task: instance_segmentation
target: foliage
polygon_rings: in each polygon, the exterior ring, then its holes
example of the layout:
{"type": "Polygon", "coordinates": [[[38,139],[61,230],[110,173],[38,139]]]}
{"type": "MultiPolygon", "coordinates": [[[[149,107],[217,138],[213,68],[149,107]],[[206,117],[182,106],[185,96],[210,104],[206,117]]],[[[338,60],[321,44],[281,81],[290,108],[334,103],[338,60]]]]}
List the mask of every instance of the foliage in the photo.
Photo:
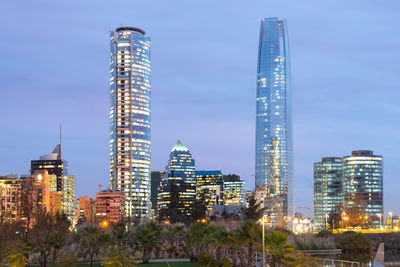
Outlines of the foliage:
{"type": "MultiPolygon", "coordinates": [[[[20,248],[15,248],[11,250],[5,258],[4,261],[4,263],[8,263],[9,265],[7,266],[12,267],[23,267],[27,265],[28,263],[28,259],[25,257],[24,252],[25,251],[20,248]]],[[[2,264],[0,261],[0,266],[2,266],[2,264]]]]}
{"type": "Polygon", "coordinates": [[[128,244],[129,238],[129,232],[125,224],[121,222],[118,223],[113,225],[110,238],[111,239],[113,244],[116,245],[121,246],[125,246],[128,244]]]}
{"type": "Polygon", "coordinates": [[[89,255],[90,265],[92,267],[94,258],[100,252],[100,248],[105,246],[108,244],[109,240],[109,236],[105,233],[103,229],[97,226],[87,226],[83,228],[82,228],[78,231],[79,243],[84,255],[89,255]]]}
{"type": "Polygon", "coordinates": [[[373,255],[373,250],[375,246],[372,240],[363,235],[359,233],[352,233],[354,234],[347,235],[340,239],[337,245],[337,248],[341,249],[342,253],[341,255],[342,259],[360,262],[364,263],[368,262],[372,259],[373,255]]]}
{"type": "Polygon", "coordinates": [[[102,261],[102,266],[107,267],[133,267],[137,266],[133,263],[133,257],[131,256],[125,251],[118,249],[113,249],[102,261]]]}
{"type": "Polygon", "coordinates": [[[255,222],[261,219],[265,211],[265,208],[262,208],[261,205],[262,204],[261,202],[257,202],[255,195],[255,193],[253,193],[248,197],[247,202],[248,200],[248,206],[244,208],[242,208],[243,212],[244,215],[246,220],[253,221],[255,222]]]}
{"type": "Polygon", "coordinates": [[[305,255],[301,253],[291,256],[291,259],[285,260],[284,261],[284,266],[287,267],[316,267],[321,266],[316,263],[317,259],[312,257],[308,255],[305,255]]]}
{"type": "Polygon", "coordinates": [[[320,237],[312,236],[294,236],[293,239],[296,249],[301,250],[317,250],[334,249],[335,247],[333,240],[333,238],[329,236],[324,238],[320,237]]]}
{"type": "Polygon", "coordinates": [[[331,233],[331,231],[327,230],[322,230],[317,233],[317,237],[322,238],[324,238],[330,235],[331,233]]]}
{"type": "Polygon", "coordinates": [[[292,260],[291,253],[294,252],[293,246],[287,242],[287,235],[281,232],[276,231],[272,230],[265,237],[266,247],[265,245],[266,251],[266,252],[271,254],[271,267],[275,267],[279,266],[285,262],[291,261],[292,260]]]}
{"type": "Polygon", "coordinates": [[[55,267],[68,267],[75,266],[77,262],[77,258],[75,254],[76,253],[62,251],[58,256],[52,266],[55,267]]]}
{"type": "Polygon", "coordinates": [[[144,263],[148,263],[150,259],[150,250],[157,245],[160,237],[161,237],[161,233],[162,229],[161,226],[156,223],[152,221],[150,222],[142,225],[138,227],[135,234],[137,247],[142,250],[143,254],[142,255],[142,262],[144,263]]]}

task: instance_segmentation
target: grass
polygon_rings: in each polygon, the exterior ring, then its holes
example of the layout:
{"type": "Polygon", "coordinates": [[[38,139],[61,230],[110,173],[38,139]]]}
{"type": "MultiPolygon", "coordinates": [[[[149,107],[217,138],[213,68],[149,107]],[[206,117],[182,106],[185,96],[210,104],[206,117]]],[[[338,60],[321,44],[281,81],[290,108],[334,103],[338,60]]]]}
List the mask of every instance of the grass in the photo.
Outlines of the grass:
{"type": "MultiPolygon", "coordinates": [[[[169,265],[172,267],[201,267],[201,265],[195,262],[169,262],[169,265]]],[[[147,267],[145,266],[152,267],[168,267],[167,263],[150,263],[148,264],[139,264],[136,266],[141,267],[147,267]]],[[[87,264],[78,264],[77,267],[88,267],[91,265],[87,264]]],[[[93,264],[93,267],[101,267],[101,265],[99,264],[93,264]]]]}

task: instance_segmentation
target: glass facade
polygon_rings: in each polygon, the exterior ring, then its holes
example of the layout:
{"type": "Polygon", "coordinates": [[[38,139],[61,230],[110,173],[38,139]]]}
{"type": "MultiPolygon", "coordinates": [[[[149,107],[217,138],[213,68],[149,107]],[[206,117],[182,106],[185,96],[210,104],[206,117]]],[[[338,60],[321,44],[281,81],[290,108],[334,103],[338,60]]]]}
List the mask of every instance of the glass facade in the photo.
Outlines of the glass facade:
{"type": "Polygon", "coordinates": [[[124,192],[126,197],[125,208],[127,220],[137,220],[150,217],[150,184],[151,148],[150,95],[150,78],[151,74],[150,39],[143,30],[132,27],[121,27],[110,33],[110,92],[111,96],[110,117],[110,187],[114,190],[124,192]]]}
{"type": "Polygon", "coordinates": [[[291,114],[291,99],[290,66],[287,26],[286,21],[275,17],[271,18],[267,18],[261,21],[258,56],[257,81],[256,122],[256,150],[255,175],[256,191],[265,191],[263,203],[266,208],[272,224],[278,226],[283,226],[286,217],[293,217],[293,182],[292,159],[291,114]]]}
{"type": "Polygon", "coordinates": [[[227,206],[243,206],[246,204],[245,195],[245,182],[241,180],[239,175],[233,174],[229,174],[231,175],[225,175],[223,176],[224,182],[223,181],[224,197],[224,205],[227,206]]]}
{"type": "Polygon", "coordinates": [[[196,185],[196,189],[197,199],[202,199],[203,197],[208,210],[212,210],[212,206],[223,205],[223,176],[221,171],[217,170],[210,170],[208,171],[196,171],[196,178],[197,176],[196,185]]]}
{"type": "MultiPolygon", "coordinates": [[[[166,208],[172,204],[172,200],[181,214],[189,216],[191,215],[193,205],[196,200],[196,180],[195,161],[192,157],[190,151],[178,140],[176,144],[171,151],[166,171],[162,178],[158,196],[158,212],[159,214],[161,209],[166,208]],[[171,184],[174,183],[175,189],[171,190],[171,184]],[[171,191],[175,190],[175,192],[171,191]]],[[[166,217],[161,219],[167,219],[166,217]]]]}
{"type": "Polygon", "coordinates": [[[342,203],[342,184],[343,176],[342,172],[343,168],[343,162],[341,157],[324,157],[321,162],[314,163],[314,225],[316,232],[327,228],[327,221],[332,212],[336,212],[336,208],[342,203]]]}
{"type": "Polygon", "coordinates": [[[363,214],[367,215],[374,228],[379,228],[381,219],[383,221],[383,159],[381,156],[373,155],[373,151],[365,150],[358,150],[356,151],[352,151],[352,155],[344,157],[343,162],[343,205],[345,209],[357,205],[363,205],[363,214]]]}
{"type": "Polygon", "coordinates": [[[31,176],[43,170],[47,171],[49,178],[49,188],[51,192],[57,192],[61,194],[61,208],[62,212],[66,214],[68,218],[74,226],[76,216],[75,199],[75,176],[68,175],[68,162],[64,160],[61,152],[61,146],[59,143],[52,152],[52,153],[41,156],[39,160],[31,160],[31,176]]]}

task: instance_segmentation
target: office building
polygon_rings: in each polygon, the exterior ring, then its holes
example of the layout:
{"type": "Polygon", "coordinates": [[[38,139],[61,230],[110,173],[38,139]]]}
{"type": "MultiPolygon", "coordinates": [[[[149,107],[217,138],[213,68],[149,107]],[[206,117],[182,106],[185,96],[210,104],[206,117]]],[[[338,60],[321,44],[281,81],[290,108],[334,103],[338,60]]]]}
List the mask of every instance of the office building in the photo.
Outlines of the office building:
{"type": "Polygon", "coordinates": [[[246,205],[245,194],[245,182],[240,179],[240,175],[234,174],[230,174],[228,175],[224,175],[223,178],[224,201],[224,206],[244,206],[246,205]]]}
{"type": "Polygon", "coordinates": [[[358,150],[352,151],[351,155],[343,157],[343,205],[346,210],[355,206],[359,206],[364,217],[367,218],[365,224],[370,225],[375,228],[378,228],[383,225],[383,172],[383,160],[382,156],[374,155],[372,150],[358,150]]]}
{"type": "Polygon", "coordinates": [[[151,69],[150,52],[150,39],[143,30],[133,27],[120,27],[110,33],[110,94],[111,98],[110,113],[110,186],[112,190],[122,192],[126,195],[125,209],[128,220],[137,222],[150,216],[150,181],[151,159],[151,147],[150,96],[151,87],[150,82],[151,69]]]}
{"type": "MultiPolygon", "coordinates": [[[[61,211],[66,215],[74,226],[75,220],[75,211],[76,213],[75,204],[75,177],[68,174],[68,163],[63,157],[60,143],[55,148],[52,153],[41,156],[39,160],[31,160],[31,176],[40,171],[46,170],[48,175],[50,191],[53,192],[57,192],[61,194],[61,211]]],[[[53,195],[56,202],[57,200],[57,196],[53,195]]],[[[57,208],[53,207],[55,209],[57,208]]]]}
{"type": "Polygon", "coordinates": [[[162,177],[165,173],[165,171],[152,171],[151,174],[151,210],[152,208],[153,215],[157,215],[157,203],[158,189],[159,189],[162,177]]]}
{"type": "Polygon", "coordinates": [[[4,176],[0,176],[0,218],[5,221],[12,222],[18,220],[20,217],[20,203],[21,181],[17,175],[6,175],[4,176]]]}
{"type": "Polygon", "coordinates": [[[223,205],[224,196],[223,193],[223,176],[221,171],[217,170],[205,170],[207,171],[201,170],[203,171],[196,171],[196,191],[197,199],[204,200],[204,203],[209,211],[212,210],[212,206],[223,205]]]}
{"type": "MultiPolygon", "coordinates": [[[[170,155],[164,176],[162,178],[158,194],[158,213],[164,209],[174,209],[185,218],[191,215],[193,206],[196,200],[196,183],[195,162],[189,150],[184,146],[182,142],[178,140],[176,144],[171,151],[170,155]]],[[[161,219],[169,219],[164,217],[161,219]]]]}
{"type": "Polygon", "coordinates": [[[273,225],[282,227],[286,225],[285,218],[293,217],[293,176],[291,122],[291,97],[290,64],[287,22],[274,17],[263,19],[261,23],[258,56],[257,79],[256,124],[256,150],[255,179],[256,191],[265,191],[263,203],[273,225]]]}
{"type": "Polygon", "coordinates": [[[125,208],[126,207],[125,203],[126,195],[122,192],[108,190],[104,190],[96,194],[96,213],[95,220],[98,224],[105,220],[114,223],[124,221],[126,215],[125,208]]]}
{"type": "Polygon", "coordinates": [[[83,196],[78,198],[77,203],[77,207],[76,220],[77,224],[82,224],[84,223],[91,224],[95,223],[95,211],[96,201],[91,199],[90,197],[83,196]]]}
{"type": "Polygon", "coordinates": [[[316,231],[327,229],[328,221],[332,214],[338,212],[338,208],[342,201],[343,162],[341,157],[324,157],[321,161],[314,163],[314,227],[316,231]]]}

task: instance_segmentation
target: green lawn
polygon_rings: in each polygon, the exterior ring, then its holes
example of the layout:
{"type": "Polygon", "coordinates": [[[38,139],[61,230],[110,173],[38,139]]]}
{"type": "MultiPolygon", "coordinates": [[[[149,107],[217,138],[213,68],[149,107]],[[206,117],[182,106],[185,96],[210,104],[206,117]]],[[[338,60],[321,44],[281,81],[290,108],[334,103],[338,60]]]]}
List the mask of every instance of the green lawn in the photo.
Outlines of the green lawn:
{"type": "MultiPolygon", "coordinates": [[[[172,267],[201,267],[201,265],[195,262],[169,262],[169,265],[172,267]]],[[[149,266],[150,267],[168,267],[167,263],[151,263],[147,264],[138,264],[138,266],[143,267],[149,266]]],[[[91,266],[88,264],[78,264],[77,267],[86,267],[91,266]]],[[[101,265],[99,264],[95,264],[92,266],[97,267],[101,267],[101,265]]]]}

